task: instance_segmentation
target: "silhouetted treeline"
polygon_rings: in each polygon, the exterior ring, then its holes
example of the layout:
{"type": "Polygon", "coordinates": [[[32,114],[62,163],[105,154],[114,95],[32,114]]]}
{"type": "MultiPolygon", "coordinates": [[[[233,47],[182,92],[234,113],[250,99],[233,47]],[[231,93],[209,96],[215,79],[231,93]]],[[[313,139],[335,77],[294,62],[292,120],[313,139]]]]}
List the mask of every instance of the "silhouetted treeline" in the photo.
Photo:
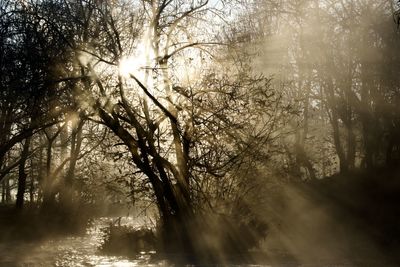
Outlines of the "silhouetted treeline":
{"type": "Polygon", "coordinates": [[[294,132],[283,137],[282,146],[287,155],[281,159],[285,160],[287,170],[297,177],[320,178],[338,172],[344,172],[358,168],[374,168],[379,166],[396,165],[399,160],[399,60],[399,30],[394,20],[395,12],[399,9],[398,2],[386,1],[305,1],[255,1],[251,7],[253,16],[244,15],[238,26],[242,33],[252,37],[254,45],[250,47],[250,51],[259,51],[255,64],[259,69],[273,75],[276,86],[281,88],[288,102],[292,102],[299,112],[285,130],[294,132]]]}

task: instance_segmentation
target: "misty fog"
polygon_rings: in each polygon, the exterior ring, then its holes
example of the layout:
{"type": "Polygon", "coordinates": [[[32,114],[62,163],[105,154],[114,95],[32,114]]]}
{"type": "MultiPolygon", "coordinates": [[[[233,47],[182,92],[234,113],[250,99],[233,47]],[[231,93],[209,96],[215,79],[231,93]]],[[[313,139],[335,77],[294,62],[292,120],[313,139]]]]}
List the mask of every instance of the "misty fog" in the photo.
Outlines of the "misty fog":
{"type": "Polygon", "coordinates": [[[0,266],[397,266],[400,262],[400,20],[400,2],[393,0],[115,0],[0,0],[0,266]]]}

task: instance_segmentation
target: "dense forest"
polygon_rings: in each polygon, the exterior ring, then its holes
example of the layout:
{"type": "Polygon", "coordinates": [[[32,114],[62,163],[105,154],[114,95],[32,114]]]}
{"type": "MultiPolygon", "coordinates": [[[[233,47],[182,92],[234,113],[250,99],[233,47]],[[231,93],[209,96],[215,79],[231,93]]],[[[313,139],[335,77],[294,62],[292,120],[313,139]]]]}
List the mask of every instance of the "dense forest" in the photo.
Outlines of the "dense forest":
{"type": "MultiPolygon", "coordinates": [[[[7,244],[18,241],[14,247],[70,235],[89,235],[87,230],[102,218],[111,218],[111,223],[103,229],[101,253],[135,259],[149,253],[150,261],[168,260],[172,264],[189,264],[274,263],[302,262],[316,265],[355,263],[385,266],[399,262],[400,238],[400,67],[400,2],[391,0],[114,0],[0,0],[0,250],[10,249],[7,244]],[[134,228],[120,223],[127,217],[140,224],[134,228]],[[329,263],[316,262],[327,258],[329,263]]],[[[33,260],[11,253],[0,253],[0,266],[21,266],[33,260]]],[[[93,263],[67,261],[58,266],[98,266],[93,263]]],[[[33,266],[55,266],[46,261],[33,266]]]]}

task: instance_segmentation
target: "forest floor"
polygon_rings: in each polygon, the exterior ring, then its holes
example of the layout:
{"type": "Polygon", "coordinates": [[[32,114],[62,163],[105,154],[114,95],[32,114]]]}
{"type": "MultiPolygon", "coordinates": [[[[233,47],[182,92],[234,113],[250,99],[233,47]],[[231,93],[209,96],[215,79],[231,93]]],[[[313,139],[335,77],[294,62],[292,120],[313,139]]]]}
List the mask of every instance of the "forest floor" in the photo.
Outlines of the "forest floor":
{"type": "Polygon", "coordinates": [[[281,262],[280,257],[290,256],[294,262],[306,264],[320,262],[322,266],[337,264],[343,266],[399,266],[400,262],[400,173],[399,169],[377,169],[368,171],[356,171],[312,181],[286,184],[278,194],[271,200],[273,221],[270,225],[270,234],[263,244],[263,250],[272,261],[281,262]]]}
{"type": "MultiPolygon", "coordinates": [[[[281,187],[279,191],[271,195],[270,208],[264,213],[271,219],[269,234],[260,247],[252,252],[253,263],[265,266],[400,266],[400,170],[380,169],[367,172],[352,172],[345,175],[337,175],[320,180],[305,182],[292,182],[281,187]]],[[[70,259],[77,263],[87,262],[87,266],[94,266],[98,263],[114,263],[122,262],[127,266],[145,263],[142,259],[133,259],[101,255],[98,250],[104,234],[99,229],[105,225],[101,220],[88,225],[88,216],[81,216],[83,211],[67,218],[60,215],[47,218],[36,209],[28,209],[21,213],[16,213],[10,206],[0,206],[0,248],[4,253],[0,255],[0,266],[23,266],[19,263],[46,262],[56,261],[64,264],[70,259]]]]}

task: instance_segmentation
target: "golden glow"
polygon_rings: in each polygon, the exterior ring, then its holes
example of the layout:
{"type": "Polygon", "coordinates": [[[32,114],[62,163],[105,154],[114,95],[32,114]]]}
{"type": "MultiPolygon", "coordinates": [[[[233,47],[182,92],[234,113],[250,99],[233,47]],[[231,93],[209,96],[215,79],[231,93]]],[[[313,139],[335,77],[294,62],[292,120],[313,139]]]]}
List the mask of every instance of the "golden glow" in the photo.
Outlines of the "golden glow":
{"type": "Polygon", "coordinates": [[[147,36],[145,36],[138,44],[133,55],[126,56],[121,59],[119,65],[120,76],[127,77],[132,74],[138,77],[142,76],[146,68],[149,68],[151,64],[154,59],[154,54],[149,44],[147,36]]]}
{"type": "Polygon", "coordinates": [[[120,61],[119,66],[120,75],[121,75],[124,77],[129,77],[130,74],[136,74],[136,72],[140,70],[140,61],[139,63],[137,59],[136,61],[134,57],[125,57],[120,61]]]}

